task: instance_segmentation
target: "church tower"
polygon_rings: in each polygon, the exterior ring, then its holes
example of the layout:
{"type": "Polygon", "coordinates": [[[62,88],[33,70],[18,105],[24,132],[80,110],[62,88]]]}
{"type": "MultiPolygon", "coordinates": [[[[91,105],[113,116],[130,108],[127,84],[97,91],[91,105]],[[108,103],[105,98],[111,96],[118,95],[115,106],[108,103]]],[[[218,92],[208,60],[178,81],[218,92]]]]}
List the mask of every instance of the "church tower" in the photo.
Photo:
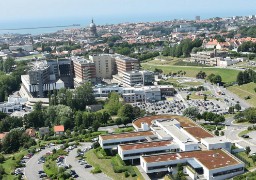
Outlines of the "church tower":
{"type": "Polygon", "coordinates": [[[98,36],[97,31],[96,25],[95,24],[93,20],[93,18],[90,25],[90,36],[93,37],[97,37],[98,36]]]}

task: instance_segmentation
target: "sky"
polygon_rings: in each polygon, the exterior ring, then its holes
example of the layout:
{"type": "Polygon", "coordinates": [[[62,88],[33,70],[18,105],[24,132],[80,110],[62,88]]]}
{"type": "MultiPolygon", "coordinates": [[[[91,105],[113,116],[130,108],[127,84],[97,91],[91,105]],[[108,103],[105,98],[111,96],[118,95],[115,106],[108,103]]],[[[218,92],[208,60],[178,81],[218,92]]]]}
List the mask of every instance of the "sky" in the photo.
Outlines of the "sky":
{"type": "Polygon", "coordinates": [[[170,20],[175,18],[179,19],[183,18],[192,19],[197,15],[199,15],[203,18],[222,16],[245,15],[256,14],[256,0],[0,0],[0,24],[6,22],[24,22],[33,20],[33,21],[37,20],[38,22],[45,20],[59,20],[63,22],[66,20],[75,19],[81,19],[83,18],[87,21],[93,17],[97,23],[97,19],[101,19],[101,23],[106,23],[116,21],[132,22],[133,21],[143,21],[145,18],[150,21],[161,20],[170,20]]]}

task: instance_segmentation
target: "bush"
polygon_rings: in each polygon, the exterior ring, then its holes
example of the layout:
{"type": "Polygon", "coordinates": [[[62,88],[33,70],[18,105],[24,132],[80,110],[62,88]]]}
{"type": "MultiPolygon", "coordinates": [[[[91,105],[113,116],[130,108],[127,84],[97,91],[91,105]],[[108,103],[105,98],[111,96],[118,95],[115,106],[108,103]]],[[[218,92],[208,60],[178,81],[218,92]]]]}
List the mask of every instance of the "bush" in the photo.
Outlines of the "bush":
{"type": "Polygon", "coordinates": [[[4,156],[2,155],[4,154],[0,154],[0,163],[3,163],[5,160],[4,156]]]}
{"type": "Polygon", "coordinates": [[[102,171],[99,166],[96,166],[92,171],[91,169],[91,173],[94,174],[101,173],[102,171]]]}
{"type": "Polygon", "coordinates": [[[126,178],[129,177],[129,174],[126,170],[125,175],[126,178]]]}

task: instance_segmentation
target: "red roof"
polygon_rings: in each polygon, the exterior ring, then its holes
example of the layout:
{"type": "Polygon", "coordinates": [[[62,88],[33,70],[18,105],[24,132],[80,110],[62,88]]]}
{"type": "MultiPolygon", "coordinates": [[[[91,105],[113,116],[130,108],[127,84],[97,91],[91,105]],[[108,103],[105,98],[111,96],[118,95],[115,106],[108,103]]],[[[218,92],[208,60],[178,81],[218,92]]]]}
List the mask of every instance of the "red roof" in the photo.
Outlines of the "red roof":
{"type": "Polygon", "coordinates": [[[54,132],[64,132],[64,126],[62,125],[58,125],[60,126],[54,126],[54,132]]]}
{"type": "Polygon", "coordinates": [[[185,159],[194,158],[196,159],[206,167],[209,169],[215,169],[233,165],[240,164],[241,162],[239,161],[230,154],[227,152],[220,149],[215,150],[200,151],[184,152],[174,153],[160,154],[143,156],[144,160],[149,163],[154,163],[163,162],[181,159],[185,159]]]}

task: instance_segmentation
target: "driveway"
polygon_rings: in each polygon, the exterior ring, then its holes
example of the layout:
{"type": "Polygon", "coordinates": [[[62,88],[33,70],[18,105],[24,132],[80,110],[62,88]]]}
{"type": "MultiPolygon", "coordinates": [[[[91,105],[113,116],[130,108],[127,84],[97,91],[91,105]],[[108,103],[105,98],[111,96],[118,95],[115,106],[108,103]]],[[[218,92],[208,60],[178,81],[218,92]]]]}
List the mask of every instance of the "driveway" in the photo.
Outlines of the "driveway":
{"type": "Polygon", "coordinates": [[[40,179],[38,173],[39,170],[43,170],[43,163],[38,164],[38,159],[44,155],[48,152],[53,150],[55,146],[51,146],[53,147],[47,148],[45,149],[36,154],[30,158],[26,164],[26,166],[24,172],[25,179],[30,180],[35,180],[40,179]]]}
{"type": "Polygon", "coordinates": [[[92,145],[92,143],[82,143],[81,146],[78,147],[69,152],[69,154],[65,159],[65,161],[66,165],[70,165],[73,167],[70,169],[75,170],[79,177],[76,179],[81,180],[100,180],[105,179],[103,180],[108,180],[111,179],[104,174],[103,173],[95,174],[90,173],[90,171],[94,168],[84,168],[84,165],[80,165],[78,162],[78,159],[76,157],[77,153],[77,149],[83,149],[92,145]]]}

